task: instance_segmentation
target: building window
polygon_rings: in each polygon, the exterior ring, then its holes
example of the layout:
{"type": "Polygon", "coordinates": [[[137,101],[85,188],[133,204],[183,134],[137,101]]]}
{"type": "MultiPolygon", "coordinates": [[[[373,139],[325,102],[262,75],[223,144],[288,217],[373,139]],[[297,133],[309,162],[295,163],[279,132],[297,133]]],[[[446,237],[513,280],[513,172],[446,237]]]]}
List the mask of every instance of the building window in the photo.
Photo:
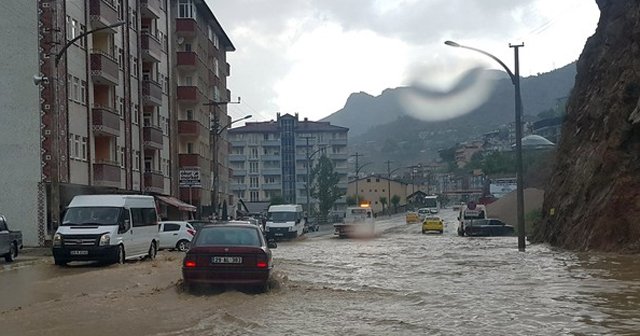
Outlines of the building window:
{"type": "Polygon", "coordinates": [[[124,61],[125,63],[124,56],[124,49],[116,47],[116,48],[118,51],[118,60],[120,69],[123,69],[124,67],[124,61]]]}
{"type": "Polygon", "coordinates": [[[132,72],[132,76],[137,78],[139,74],[138,59],[137,57],[133,57],[133,64],[132,68],[133,68],[132,72]]]}
{"type": "Polygon", "coordinates": [[[75,138],[74,144],[73,157],[75,158],[79,158],[80,150],[80,141],[81,137],[79,135],[75,135],[74,140],[75,138]]]}
{"type": "Polygon", "coordinates": [[[219,63],[218,59],[214,58],[214,72],[216,76],[216,77],[220,77],[219,72],[219,63]]]}
{"type": "Polygon", "coordinates": [[[124,104],[124,98],[120,97],[118,97],[118,111],[116,112],[122,116],[123,116],[125,111],[123,110],[125,109],[124,104]]]}
{"type": "Polygon", "coordinates": [[[134,165],[135,169],[139,171],[140,169],[140,162],[141,152],[139,151],[135,151],[135,161],[134,165]]]}
{"type": "Polygon", "coordinates": [[[78,22],[74,19],[72,19],[71,22],[71,31],[70,38],[71,40],[77,36],[78,36],[78,22]]]}
{"type": "Polygon", "coordinates": [[[215,47],[219,49],[219,40],[217,35],[215,33],[213,36],[213,43],[215,47]]]}
{"type": "Polygon", "coordinates": [[[80,102],[84,105],[86,102],[86,85],[87,85],[86,81],[81,81],[80,84],[80,102]]]}
{"type": "MultiPolygon", "coordinates": [[[[86,35],[77,41],[80,47],[84,48],[85,46],[86,35]]],[[[79,26],[79,35],[83,35],[86,30],[86,29],[85,25],[81,24],[79,26]]]]}
{"type": "Polygon", "coordinates": [[[195,18],[195,9],[192,0],[179,0],[178,9],[178,17],[181,18],[195,18]]]}
{"type": "Polygon", "coordinates": [[[134,104],[133,109],[133,123],[135,124],[139,124],[139,106],[138,104],[134,104]]]}
{"type": "Polygon", "coordinates": [[[376,178],[376,182],[380,182],[380,179],[378,178],[376,178]]]}
{"type": "Polygon", "coordinates": [[[193,110],[187,110],[186,112],[186,116],[187,120],[193,120],[193,110]]]}
{"type": "Polygon", "coordinates": [[[258,157],[258,148],[256,147],[251,147],[250,156],[250,158],[257,159],[258,157]]]}
{"type": "Polygon", "coordinates": [[[124,20],[124,14],[123,3],[122,5],[123,0],[117,0],[115,4],[116,4],[116,8],[118,13],[118,17],[121,21],[124,20]]]}
{"type": "Polygon", "coordinates": [[[193,154],[193,143],[189,143],[191,142],[187,143],[187,153],[189,154],[193,154]]]}
{"type": "Polygon", "coordinates": [[[82,137],[81,148],[81,159],[84,161],[88,160],[87,159],[87,141],[88,141],[87,137],[82,137]]]}
{"type": "Polygon", "coordinates": [[[257,173],[258,171],[258,162],[250,162],[249,165],[249,172],[252,173],[257,173]]]}
{"type": "Polygon", "coordinates": [[[119,149],[120,165],[121,168],[125,168],[125,149],[124,147],[120,147],[119,149]]]}
{"type": "Polygon", "coordinates": [[[79,102],[79,78],[75,77],[73,77],[73,85],[72,98],[74,101],[79,102]]]}
{"type": "Polygon", "coordinates": [[[251,202],[255,202],[259,201],[259,191],[251,191],[250,194],[250,200],[251,202]]]}
{"type": "Polygon", "coordinates": [[[258,177],[250,177],[250,187],[255,188],[259,187],[258,186],[258,177]]]}

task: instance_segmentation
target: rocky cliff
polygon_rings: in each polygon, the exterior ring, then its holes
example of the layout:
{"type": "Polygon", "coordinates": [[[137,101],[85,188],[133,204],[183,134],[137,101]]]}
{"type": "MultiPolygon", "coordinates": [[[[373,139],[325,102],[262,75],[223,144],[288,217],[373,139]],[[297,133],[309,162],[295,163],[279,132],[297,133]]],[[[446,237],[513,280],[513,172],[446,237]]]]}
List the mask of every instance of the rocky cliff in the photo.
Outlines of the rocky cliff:
{"type": "Polygon", "coordinates": [[[542,221],[537,226],[532,240],[536,242],[547,242],[560,247],[582,250],[621,251],[640,252],[640,14],[640,0],[597,0],[601,15],[596,32],[587,42],[578,63],[575,85],[567,105],[567,118],[564,126],[552,177],[546,187],[542,221]]]}

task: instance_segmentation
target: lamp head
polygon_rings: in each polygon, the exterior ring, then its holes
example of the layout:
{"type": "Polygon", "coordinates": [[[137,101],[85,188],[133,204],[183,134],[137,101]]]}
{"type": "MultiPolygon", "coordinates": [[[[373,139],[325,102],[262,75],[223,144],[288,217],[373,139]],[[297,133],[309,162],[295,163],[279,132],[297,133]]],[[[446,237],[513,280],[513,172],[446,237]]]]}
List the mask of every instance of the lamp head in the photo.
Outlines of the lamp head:
{"type": "Polygon", "coordinates": [[[44,76],[38,75],[34,75],[33,77],[33,81],[34,85],[38,86],[39,85],[43,83],[45,84],[48,82],[48,78],[44,76]]]}
{"type": "Polygon", "coordinates": [[[459,47],[461,46],[457,43],[449,40],[448,40],[443,43],[449,46],[455,47],[459,47]]]}

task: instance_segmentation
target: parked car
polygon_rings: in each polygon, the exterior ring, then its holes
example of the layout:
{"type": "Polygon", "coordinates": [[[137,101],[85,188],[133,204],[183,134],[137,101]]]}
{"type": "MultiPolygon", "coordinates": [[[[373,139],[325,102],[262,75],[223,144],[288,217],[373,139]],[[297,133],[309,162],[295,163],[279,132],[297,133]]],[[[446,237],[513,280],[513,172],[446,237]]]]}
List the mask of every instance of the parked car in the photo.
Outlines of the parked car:
{"type": "Polygon", "coordinates": [[[443,233],[444,227],[444,223],[443,219],[437,216],[429,216],[424,219],[424,220],[422,224],[422,232],[423,234],[430,231],[436,231],[440,233],[443,233]]]}
{"type": "Polygon", "coordinates": [[[515,235],[515,231],[513,226],[505,224],[505,223],[497,219],[479,219],[477,220],[473,220],[469,222],[465,225],[465,234],[468,236],[511,236],[515,235]]]}
{"type": "Polygon", "coordinates": [[[407,212],[406,217],[406,223],[409,224],[413,223],[417,223],[421,220],[416,212],[407,212]]]}
{"type": "Polygon", "coordinates": [[[212,224],[215,222],[208,220],[188,220],[187,222],[197,231],[199,231],[202,227],[206,225],[212,224]]]}
{"type": "Polygon", "coordinates": [[[268,290],[268,282],[271,276],[273,267],[272,253],[270,249],[276,248],[277,244],[273,240],[267,241],[260,227],[252,224],[227,223],[203,226],[197,233],[183,261],[182,270],[184,285],[187,290],[193,289],[194,286],[203,285],[217,286],[224,285],[235,285],[255,287],[262,291],[268,290]]]}
{"type": "Polygon", "coordinates": [[[7,221],[5,216],[0,215],[0,256],[4,256],[6,262],[13,262],[18,255],[18,251],[23,248],[22,237],[22,233],[19,231],[10,231],[8,227],[7,221]]]}
{"type": "Polygon", "coordinates": [[[189,249],[190,244],[196,233],[195,228],[187,222],[183,221],[167,221],[159,223],[159,232],[160,240],[159,249],[176,249],[183,252],[189,249]]]}

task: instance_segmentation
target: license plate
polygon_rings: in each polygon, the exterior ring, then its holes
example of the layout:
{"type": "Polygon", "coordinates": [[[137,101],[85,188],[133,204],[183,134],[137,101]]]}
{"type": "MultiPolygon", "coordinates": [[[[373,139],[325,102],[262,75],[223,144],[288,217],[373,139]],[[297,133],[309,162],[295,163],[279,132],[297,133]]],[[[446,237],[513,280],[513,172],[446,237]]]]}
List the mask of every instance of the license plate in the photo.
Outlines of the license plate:
{"type": "Polygon", "coordinates": [[[283,236],[283,234],[281,233],[276,233],[273,235],[278,236],[283,236]]]}
{"type": "Polygon", "coordinates": [[[216,257],[212,257],[211,262],[215,264],[233,264],[242,263],[242,257],[232,257],[218,256],[214,256],[216,257]]]}
{"type": "Polygon", "coordinates": [[[88,255],[88,251],[86,250],[72,250],[71,252],[70,250],[70,255],[88,255]]]}

